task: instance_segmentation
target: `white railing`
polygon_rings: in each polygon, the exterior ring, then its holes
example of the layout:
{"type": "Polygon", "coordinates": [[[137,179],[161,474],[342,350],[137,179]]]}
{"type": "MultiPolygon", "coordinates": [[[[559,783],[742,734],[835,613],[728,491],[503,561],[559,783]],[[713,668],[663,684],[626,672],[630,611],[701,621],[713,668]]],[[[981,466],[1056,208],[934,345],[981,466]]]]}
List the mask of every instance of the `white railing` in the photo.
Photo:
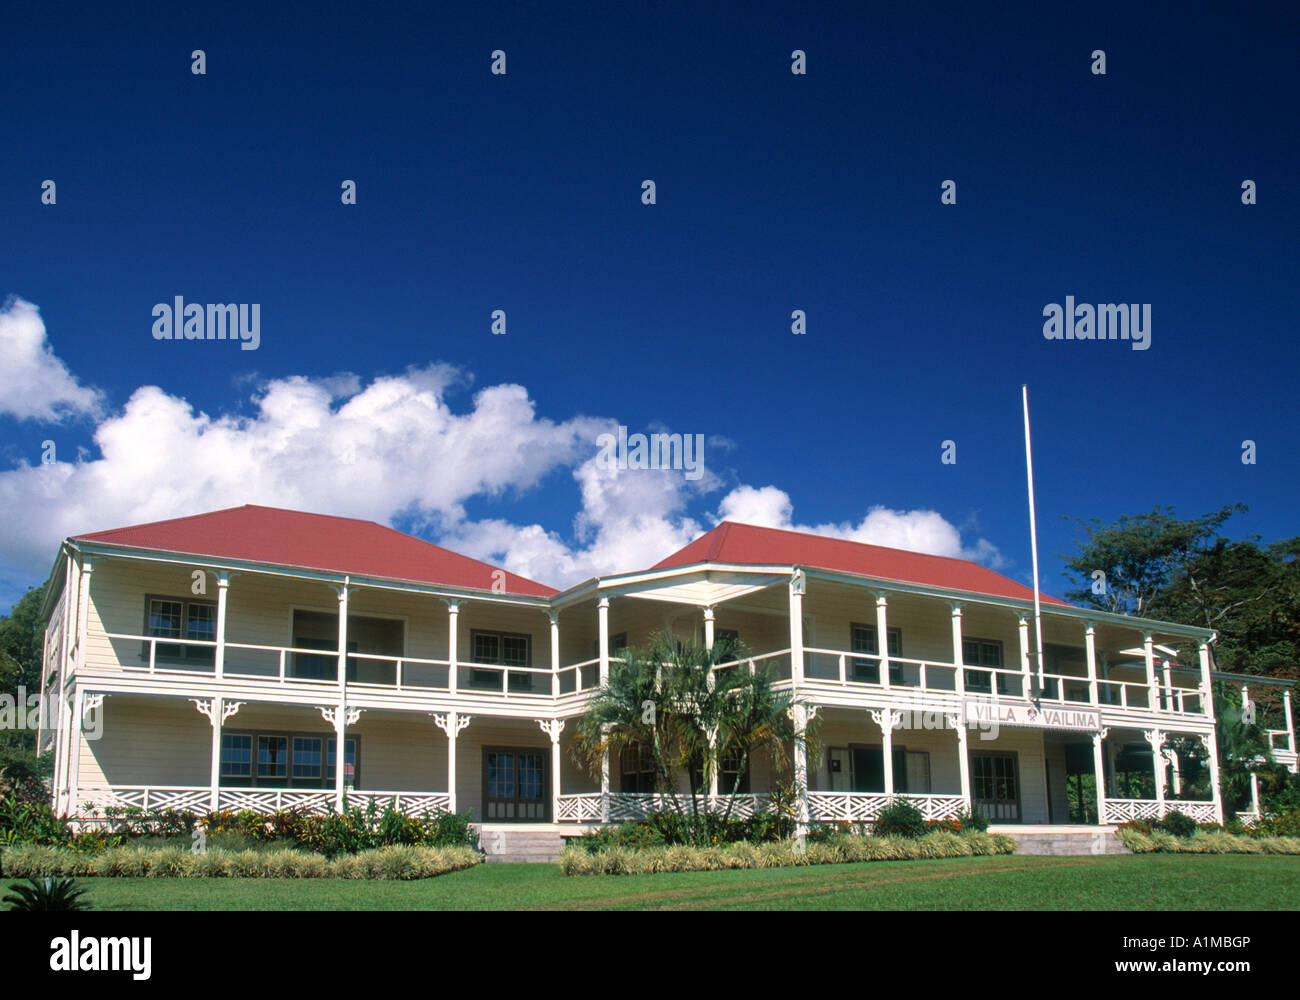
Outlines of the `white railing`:
{"type": "Polygon", "coordinates": [[[106,808],[135,808],[146,812],[177,811],[207,814],[210,808],[210,788],[197,786],[114,786],[110,788],[81,788],[78,795],[79,802],[75,813],[103,816],[106,808]]]}
{"type": "Polygon", "coordinates": [[[778,677],[789,677],[788,669],[790,649],[782,649],[716,664],[711,669],[714,674],[740,667],[747,670],[752,676],[756,671],[758,664],[762,663],[778,677]]]}
{"type": "MultiPolygon", "coordinates": [[[[77,814],[102,817],[108,807],[138,809],[144,812],[176,811],[206,814],[210,811],[211,789],[205,786],[119,786],[80,789],[77,814]]],[[[332,790],[311,789],[218,788],[218,811],[235,811],[248,810],[267,814],[282,810],[321,814],[333,811],[336,796],[332,790]]],[[[348,790],[346,794],[348,806],[366,807],[373,801],[379,810],[391,804],[396,811],[415,818],[427,811],[450,810],[450,797],[447,793],[394,791],[348,790]]]]}
{"type": "MultiPolygon", "coordinates": [[[[609,817],[612,822],[642,819],[651,812],[673,811],[679,808],[690,814],[691,802],[689,794],[678,794],[675,807],[672,797],[661,793],[613,793],[609,793],[609,817]]],[[[765,794],[740,794],[736,795],[701,796],[704,808],[716,814],[726,814],[729,805],[733,819],[745,819],[764,811],[770,806],[770,796],[765,794]]],[[[557,822],[601,822],[603,813],[601,792],[563,795],[558,797],[557,822]]]]}
{"type": "Polygon", "coordinates": [[[1105,824],[1115,824],[1143,820],[1156,820],[1173,811],[1183,813],[1199,823],[1214,823],[1218,821],[1214,803],[1202,801],[1168,800],[1162,804],[1156,800],[1138,799],[1115,799],[1105,798],[1101,822],[1105,824]]]}
{"type": "MultiPolygon", "coordinates": [[[[810,818],[816,822],[874,822],[891,799],[882,793],[809,791],[808,795],[810,818]]],[[[902,794],[893,795],[893,800],[908,802],[917,808],[926,820],[944,820],[956,818],[959,813],[969,810],[966,799],[960,794],[902,794]]]]}

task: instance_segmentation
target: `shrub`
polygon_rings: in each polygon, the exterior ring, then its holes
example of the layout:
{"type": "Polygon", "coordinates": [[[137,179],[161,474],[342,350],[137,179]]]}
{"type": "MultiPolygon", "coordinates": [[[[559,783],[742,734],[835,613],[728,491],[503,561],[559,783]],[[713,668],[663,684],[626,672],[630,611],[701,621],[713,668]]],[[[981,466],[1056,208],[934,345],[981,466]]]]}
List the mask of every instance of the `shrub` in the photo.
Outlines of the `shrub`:
{"type": "Polygon", "coordinates": [[[79,898],[87,891],[77,886],[75,879],[46,878],[28,878],[29,885],[14,884],[9,887],[13,894],[5,896],[2,901],[11,904],[11,911],[30,912],[66,912],[88,910],[91,904],[79,898]]]}
{"type": "Polygon", "coordinates": [[[1179,811],[1173,809],[1152,825],[1154,830],[1178,837],[1189,837],[1197,831],[1197,825],[1194,819],[1179,811]]]}
{"type": "Polygon", "coordinates": [[[889,801],[882,809],[874,825],[874,831],[877,836],[899,836],[916,839],[924,836],[927,831],[927,823],[919,809],[907,801],[898,799],[889,801]]]}
{"type": "Polygon", "coordinates": [[[0,865],[9,877],[50,878],[77,876],[202,878],[206,877],[422,879],[469,867],[482,861],[482,855],[469,848],[392,845],[330,860],[321,855],[293,849],[230,851],[215,849],[199,855],[175,847],[156,849],[133,847],[114,847],[92,857],[61,847],[28,844],[5,848],[0,855],[0,865]]]}
{"type": "Polygon", "coordinates": [[[956,819],[960,832],[986,832],[990,824],[989,817],[976,805],[971,811],[963,810],[959,812],[956,819]]]}
{"type": "Polygon", "coordinates": [[[1126,824],[1116,829],[1117,836],[1126,847],[1135,853],[1160,852],[1226,854],[1300,854],[1300,838],[1246,836],[1222,830],[1197,830],[1189,837],[1180,837],[1160,831],[1144,833],[1134,824],[1126,824]]]}
{"type": "Polygon", "coordinates": [[[805,843],[802,849],[793,841],[771,841],[755,844],[745,842],[716,846],[670,845],[649,847],[636,851],[618,847],[600,852],[591,852],[572,844],[561,856],[561,869],[564,875],[626,874],[759,868],[883,860],[903,860],[1013,853],[1017,845],[1009,836],[974,832],[959,834],[939,831],[916,838],[843,836],[805,843]]]}

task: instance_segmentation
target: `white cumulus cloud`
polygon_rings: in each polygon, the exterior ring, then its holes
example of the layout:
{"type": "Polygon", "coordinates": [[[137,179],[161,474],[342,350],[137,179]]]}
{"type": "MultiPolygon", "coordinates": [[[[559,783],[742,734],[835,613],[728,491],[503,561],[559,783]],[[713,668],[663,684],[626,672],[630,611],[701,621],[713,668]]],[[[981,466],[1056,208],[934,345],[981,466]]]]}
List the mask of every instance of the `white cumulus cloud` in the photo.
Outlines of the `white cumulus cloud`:
{"type": "Polygon", "coordinates": [[[47,341],[45,325],[36,306],[21,299],[12,298],[0,305],[0,371],[4,372],[0,384],[0,414],[52,423],[77,415],[94,416],[100,412],[101,399],[98,392],[80,384],[60,359],[56,357],[47,341]]]}

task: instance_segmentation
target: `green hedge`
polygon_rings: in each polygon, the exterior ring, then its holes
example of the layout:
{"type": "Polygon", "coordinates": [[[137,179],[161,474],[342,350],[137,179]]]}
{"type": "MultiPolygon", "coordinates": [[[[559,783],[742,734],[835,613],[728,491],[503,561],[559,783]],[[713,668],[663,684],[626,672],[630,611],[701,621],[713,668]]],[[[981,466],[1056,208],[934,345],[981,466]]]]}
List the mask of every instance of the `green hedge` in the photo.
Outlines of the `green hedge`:
{"type": "Polygon", "coordinates": [[[696,847],[681,845],[634,850],[615,847],[596,853],[573,847],[566,849],[560,861],[564,875],[605,875],[763,868],[892,860],[912,860],[932,858],[950,858],[1013,853],[1017,847],[1014,839],[1004,835],[971,832],[967,833],[934,832],[918,838],[845,836],[821,842],[809,841],[801,850],[795,841],[732,844],[714,847],[696,847]]]}
{"type": "Polygon", "coordinates": [[[482,855],[465,847],[390,846],[329,859],[322,855],[291,849],[264,851],[229,851],[216,848],[200,855],[178,848],[113,847],[92,856],[63,847],[23,844],[0,849],[0,876],[14,878],[53,876],[148,877],[342,878],[347,879],[423,879],[470,867],[482,861],[482,855]]]}
{"type": "Polygon", "coordinates": [[[1148,834],[1128,827],[1117,829],[1116,834],[1124,846],[1135,853],[1166,852],[1180,853],[1241,854],[1277,854],[1300,855],[1300,837],[1267,837],[1245,836],[1225,832],[1201,830],[1187,837],[1178,837],[1168,833],[1154,831],[1148,834]]]}

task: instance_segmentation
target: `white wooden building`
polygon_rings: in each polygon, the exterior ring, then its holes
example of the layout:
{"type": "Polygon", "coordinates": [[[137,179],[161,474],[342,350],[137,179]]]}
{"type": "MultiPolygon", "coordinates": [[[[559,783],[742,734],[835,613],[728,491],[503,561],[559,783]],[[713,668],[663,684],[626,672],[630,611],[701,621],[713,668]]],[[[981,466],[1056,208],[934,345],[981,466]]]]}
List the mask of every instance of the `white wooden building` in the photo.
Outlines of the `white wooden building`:
{"type": "MultiPolygon", "coordinates": [[[[571,725],[623,646],[644,644],[655,630],[705,642],[734,635],[818,716],[823,754],[816,766],[795,755],[792,774],[778,775],[760,759],[743,778],[740,813],[761,807],[777,781],[791,782],[810,821],[871,819],[892,796],[905,797],[934,819],[977,804],[997,823],[1067,824],[1083,773],[1101,774],[1100,823],[1155,817],[1171,808],[1164,789],[1179,789],[1180,758],[1167,741],[1180,735],[1205,747],[1217,787],[1209,630],[1081,610],[1048,597],[1043,606],[1043,673],[1039,677],[1029,589],[975,563],[726,522],[652,568],[588,581],[561,592],[370,522],[247,506],[191,517],[72,537],[61,545],[48,594],[43,690],[57,708],[39,743],[55,749],[54,805],[70,814],[99,817],[109,805],[182,810],[328,808],[375,798],[414,814],[431,807],[473,812],[476,822],[564,831],[640,815],[655,804],[652,776],[636,754],[624,754],[591,776],[569,761],[571,725]],[[1134,767],[1157,777],[1147,798],[1127,798],[1134,767]]],[[[1287,694],[1285,728],[1274,732],[1277,757],[1295,769],[1295,736],[1287,694]]],[[[1201,820],[1223,820],[1218,792],[1204,801],[1178,801],[1177,808],[1201,820]]]]}

